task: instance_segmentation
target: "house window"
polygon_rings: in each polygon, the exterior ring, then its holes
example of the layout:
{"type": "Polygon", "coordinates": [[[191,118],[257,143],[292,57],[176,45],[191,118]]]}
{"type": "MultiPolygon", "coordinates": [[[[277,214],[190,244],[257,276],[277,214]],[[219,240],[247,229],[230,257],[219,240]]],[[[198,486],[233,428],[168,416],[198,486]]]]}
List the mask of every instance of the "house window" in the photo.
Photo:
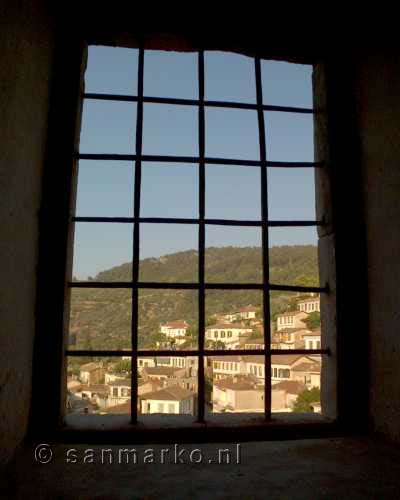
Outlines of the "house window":
{"type": "MultiPolygon", "coordinates": [[[[164,56],[145,49],[131,50],[124,61],[130,68],[119,83],[112,82],[118,72],[99,70],[94,78],[89,74],[101,49],[89,51],[87,85],[83,98],[83,121],[80,147],[74,158],[78,165],[76,212],[71,218],[74,236],[74,262],[68,286],[70,337],[78,331],[76,343],[69,342],[66,352],[68,359],[103,358],[108,368],[131,377],[131,422],[138,421],[138,357],[153,358],[176,356],[196,358],[197,385],[188,405],[197,400],[197,421],[206,421],[206,401],[208,359],[216,354],[216,348],[207,347],[205,327],[212,314],[206,308],[211,296],[222,310],[227,304],[216,295],[240,292],[242,304],[232,303],[232,308],[258,304],[248,299],[252,292],[259,294],[264,348],[257,349],[239,348],[241,356],[265,363],[264,406],[262,410],[267,420],[271,418],[272,378],[278,378],[278,368],[271,369],[272,356],[288,355],[285,349],[271,349],[272,325],[293,325],[296,317],[279,314],[298,309],[291,299],[311,293],[328,294],[328,287],[319,281],[316,228],[325,225],[306,204],[314,190],[314,172],[324,167],[324,162],[314,160],[312,124],[316,110],[311,102],[294,102],[296,88],[286,91],[287,102],[275,102],[277,89],[270,75],[283,69],[274,62],[246,56],[244,82],[253,82],[253,86],[244,83],[240,89],[219,84],[212,76],[219,68],[213,55],[203,51],[181,55],[188,62],[188,87],[184,82],[174,86],[166,80],[157,91],[158,75],[164,79],[170,54],[164,56]],[[247,179],[256,178],[254,190],[244,203],[239,195],[233,203],[216,203],[209,199],[217,182],[238,187],[245,193],[245,184],[240,181],[243,171],[247,179]],[[159,325],[172,320],[178,326],[189,320],[191,329],[173,329],[185,338],[176,338],[173,345],[165,347],[159,325]],[[219,247],[218,238],[223,238],[224,246],[235,256],[224,266],[218,267],[219,247]],[[287,210],[303,185],[308,185],[301,207],[287,210]],[[105,309],[121,319],[117,325],[104,325],[105,309]],[[127,370],[108,360],[122,356],[130,360],[127,370]],[[278,254],[289,247],[297,247],[281,265],[278,254]],[[258,197],[257,215],[247,212],[246,205],[258,197]],[[303,254],[302,266],[296,270],[295,256],[303,254]],[[175,189],[181,177],[185,192],[175,189]],[[241,250],[244,238],[248,238],[245,252],[241,250]],[[299,173],[304,173],[306,182],[299,182],[299,173]],[[158,311],[163,311],[167,317],[157,318],[158,311]],[[154,187],[155,199],[147,199],[154,187]],[[152,255],[152,247],[157,247],[158,255],[152,255]],[[305,269],[310,269],[310,276],[304,276],[305,269]],[[187,313],[192,305],[196,312],[187,313]],[[224,209],[223,215],[212,215],[224,209]],[[173,260],[168,256],[182,254],[173,260]]],[[[231,356],[231,350],[218,348],[218,356],[231,356]]],[[[257,374],[257,366],[251,365],[242,372],[257,374]]],[[[329,351],[319,347],[314,355],[327,356],[329,351]]],[[[284,81],[288,90],[293,83],[288,72],[284,81]]],[[[223,369],[232,371],[233,363],[221,362],[223,369]]],[[[158,403],[157,411],[163,413],[166,405],[158,403]]],[[[279,378],[284,377],[288,371],[279,369],[279,378]]],[[[214,197],[221,202],[219,191],[214,197]]]]}

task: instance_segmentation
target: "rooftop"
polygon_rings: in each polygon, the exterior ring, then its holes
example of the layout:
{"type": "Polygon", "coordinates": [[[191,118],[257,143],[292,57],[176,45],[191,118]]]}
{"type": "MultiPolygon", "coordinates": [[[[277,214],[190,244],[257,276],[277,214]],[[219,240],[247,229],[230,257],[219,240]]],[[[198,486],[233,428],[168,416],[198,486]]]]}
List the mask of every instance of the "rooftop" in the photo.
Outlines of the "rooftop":
{"type": "Polygon", "coordinates": [[[162,322],[161,327],[165,327],[174,329],[188,328],[189,325],[188,324],[185,320],[176,320],[171,322],[163,323],[162,322]]]}
{"type": "MultiPolygon", "coordinates": [[[[246,363],[264,364],[265,360],[264,355],[252,355],[232,356],[229,355],[225,356],[212,356],[212,362],[217,361],[238,362],[242,361],[246,363]]],[[[281,355],[271,355],[271,363],[279,365],[286,365],[290,366],[300,359],[310,360],[310,364],[315,362],[305,355],[301,354],[283,354],[281,355]]]]}
{"type": "Polygon", "coordinates": [[[311,330],[303,334],[303,338],[305,336],[320,337],[321,335],[321,330],[315,330],[311,331],[311,330]]]}
{"type": "Polygon", "coordinates": [[[280,313],[276,315],[280,317],[285,316],[296,316],[298,315],[307,314],[306,312],[297,310],[295,311],[288,311],[281,313],[280,313]]]}
{"type": "Polygon", "coordinates": [[[205,331],[209,330],[218,329],[229,329],[227,330],[238,329],[249,330],[249,328],[242,325],[243,324],[237,323],[216,323],[218,324],[208,326],[205,331]]]}
{"type": "Polygon", "coordinates": [[[107,385],[110,386],[116,386],[131,387],[131,379],[125,378],[127,379],[120,379],[108,382],[107,385]]]}
{"type": "Polygon", "coordinates": [[[319,302],[320,300],[321,299],[317,296],[318,297],[311,297],[299,300],[298,302],[297,300],[297,304],[301,303],[316,302],[316,301],[319,302]]]}
{"type": "Polygon", "coordinates": [[[184,368],[180,367],[161,366],[157,366],[155,367],[145,367],[143,370],[149,375],[160,375],[171,376],[175,374],[175,373],[179,371],[184,370],[184,368]]]}
{"type": "Polygon", "coordinates": [[[293,371],[297,371],[302,372],[302,371],[307,372],[321,373],[321,365],[316,363],[311,364],[307,363],[302,363],[298,365],[294,367],[293,366],[293,371]]]}
{"type": "Polygon", "coordinates": [[[214,381],[213,385],[221,389],[227,389],[239,391],[260,390],[264,390],[259,383],[255,377],[247,375],[238,375],[236,376],[229,377],[215,381],[214,381]]]}
{"type": "Polygon", "coordinates": [[[282,381],[277,383],[272,386],[272,390],[284,390],[289,394],[293,394],[297,395],[301,393],[302,391],[306,389],[306,387],[302,382],[293,380],[285,380],[287,381],[282,381]]]}
{"type": "Polygon", "coordinates": [[[160,390],[147,393],[142,395],[140,399],[150,400],[148,399],[157,400],[176,401],[180,401],[188,398],[195,395],[194,393],[188,390],[184,389],[177,385],[167,387],[160,390]]]}

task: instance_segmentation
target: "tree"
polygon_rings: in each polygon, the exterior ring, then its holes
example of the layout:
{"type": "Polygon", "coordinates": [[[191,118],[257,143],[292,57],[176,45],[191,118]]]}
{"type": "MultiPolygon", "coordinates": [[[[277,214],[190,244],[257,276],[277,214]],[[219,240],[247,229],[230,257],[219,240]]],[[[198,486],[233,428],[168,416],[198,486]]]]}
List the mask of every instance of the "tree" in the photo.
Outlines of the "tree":
{"type": "Polygon", "coordinates": [[[318,311],[311,312],[304,321],[308,329],[313,330],[320,328],[320,323],[321,325],[320,318],[320,314],[318,311]]]}
{"type": "Polygon", "coordinates": [[[217,318],[214,316],[210,316],[206,318],[205,326],[211,326],[217,323],[217,318]]]}
{"type": "Polygon", "coordinates": [[[131,361],[129,360],[122,359],[117,363],[115,364],[113,368],[116,373],[121,373],[130,372],[131,370],[131,361]]]}
{"type": "Polygon", "coordinates": [[[218,350],[221,349],[225,349],[226,347],[225,343],[223,341],[219,340],[218,340],[214,342],[214,349],[218,350]]]}
{"type": "Polygon", "coordinates": [[[310,389],[306,389],[299,394],[296,400],[293,405],[293,412],[298,413],[308,413],[313,412],[312,403],[320,403],[320,390],[317,386],[310,389]]]}

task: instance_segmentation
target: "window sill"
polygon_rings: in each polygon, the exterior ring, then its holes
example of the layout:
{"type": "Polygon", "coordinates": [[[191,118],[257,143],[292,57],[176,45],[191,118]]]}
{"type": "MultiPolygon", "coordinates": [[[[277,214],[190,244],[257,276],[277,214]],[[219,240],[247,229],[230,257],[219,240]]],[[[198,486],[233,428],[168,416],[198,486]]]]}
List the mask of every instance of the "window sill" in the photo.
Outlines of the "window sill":
{"type": "Polygon", "coordinates": [[[124,443],[131,441],[137,443],[172,443],[234,441],[273,440],[327,437],[340,436],[346,434],[334,420],[317,414],[274,413],[270,421],[265,421],[261,415],[256,413],[246,414],[227,414],[207,415],[207,423],[198,423],[193,420],[194,416],[150,415],[141,417],[137,424],[131,424],[129,415],[110,415],[106,416],[92,415],[68,415],[65,419],[64,426],[58,430],[56,437],[59,442],[124,443]]]}

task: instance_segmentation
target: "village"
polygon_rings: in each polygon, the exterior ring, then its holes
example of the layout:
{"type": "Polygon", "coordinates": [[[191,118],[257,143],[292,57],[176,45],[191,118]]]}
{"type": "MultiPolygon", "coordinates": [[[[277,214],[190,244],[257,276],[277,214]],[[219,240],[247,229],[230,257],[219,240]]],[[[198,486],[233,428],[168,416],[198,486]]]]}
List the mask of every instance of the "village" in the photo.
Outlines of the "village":
{"type": "MultiPolygon", "coordinates": [[[[264,411],[265,357],[263,351],[258,355],[218,355],[218,350],[264,350],[264,326],[259,307],[249,305],[235,311],[213,315],[207,319],[205,334],[205,348],[216,351],[215,355],[205,357],[205,392],[206,409],[208,413],[255,413],[264,411]]],[[[289,350],[321,350],[320,303],[319,295],[311,295],[298,297],[291,310],[276,314],[271,324],[271,349],[289,351],[282,354],[271,354],[271,408],[273,412],[293,412],[299,395],[314,389],[319,395],[321,372],[321,356],[317,354],[291,354],[289,350]],[[309,318],[315,319],[310,328],[309,318]]],[[[198,375],[198,357],[177,355],[175,351],[184,351],[188,344],[189,323],[182,319],[160,324],[160,333],[163,340],[157,343],[157,349],[171,349],[171,356],[148,356],[138,357],[138,413],[143,415],[150,414],[184,414],[195,415],[197,407],[198,375]]],[[[67,381],[67,412],[74,413],[110,415],[115,414],[130,414],[131,384],[130,356],[123,356],[110,361],[92,361],[80,365],[78,370],[69,370],[67,381]]],[[[319,397],[310,405],[310,411],[321,412],[319,397]]]]}

